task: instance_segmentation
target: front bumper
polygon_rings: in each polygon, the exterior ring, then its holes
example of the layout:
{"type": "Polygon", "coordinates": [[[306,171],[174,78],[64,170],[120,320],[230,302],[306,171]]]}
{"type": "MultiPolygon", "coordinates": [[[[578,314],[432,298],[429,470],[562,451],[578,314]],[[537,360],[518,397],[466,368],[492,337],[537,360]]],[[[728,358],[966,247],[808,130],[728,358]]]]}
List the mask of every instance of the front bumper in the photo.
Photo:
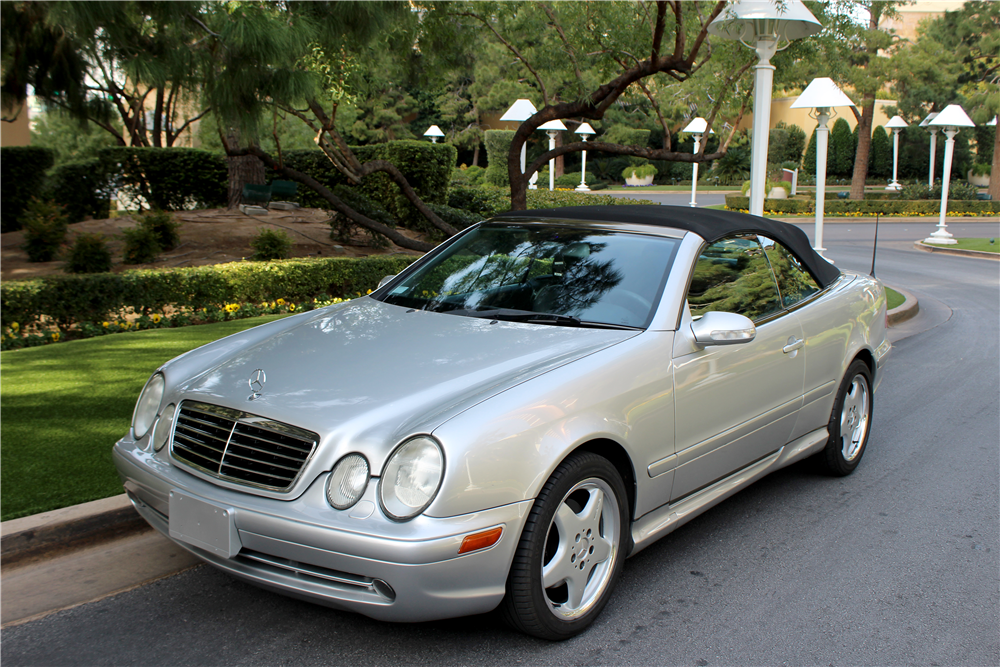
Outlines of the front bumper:
{"type": "Polygon", "coordinates": [[[139,514],[157,530],[200,558],[234,576],[279,593],[387,621],[416,622],[482,613],[495,608],[503,598],[507,575],[531,500],[464,515],[445,518],[417,517],[405,523],[392,522],[382,515],[376,499],[377,480],[373,479],[361,501],[349,510],[337,511],[325,499],[326,474],[320,476],[301,496],[290,500],[276,500],[221,488],[185,472],[171,463],[166,450],[154,454],[126,436],[114,446],[113,459],[129,497],[139,514]],[[172,536],[169,515],[171,493],[223,509],[233,530],[232,550],[198,546],[190,540],[172,536]],[[457,555],[465,536],[498,526],[504,527],[500,541],[488,549],[457,555]]]}

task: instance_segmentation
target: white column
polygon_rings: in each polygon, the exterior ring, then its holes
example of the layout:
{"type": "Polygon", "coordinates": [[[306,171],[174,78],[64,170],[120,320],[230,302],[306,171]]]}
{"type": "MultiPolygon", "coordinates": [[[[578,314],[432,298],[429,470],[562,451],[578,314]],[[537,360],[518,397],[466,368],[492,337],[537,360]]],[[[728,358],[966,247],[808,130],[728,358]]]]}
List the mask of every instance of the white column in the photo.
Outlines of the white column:
{"type": "Polygon", "coordinates": [[[901,188],[897,180],[898,150],[898,138],[900,130],[899,128],[893,128],[893,171],[891,183],[886,188],[886,190],[900,190],[901,188]]]}
{"type": "Polygon", "coordinates": [[[826,250],[823,246],[823,224],[825,204],[825,183],[826,175],[829,129],[827,125],[830,109],[825,107],[819,107],[817,111],[818,125],[817,129],[816,178],[815,225],[814,249],[821,254],[826,250]]]}
{"type": "MultiPolygon", "coordinates": [[[[586,159],[587,151],[583,149],[582,154],[581,181],[580,185],[575,189],[578,191],[588,191],[590,190],[586,183],[585,177],[586,171],[586,159]]],[[[581,135],[581,139],[584,143],[588,140],[586,135],[581,135]]]]}
{"type": "MultiPolygon", "coordinates": [[[[555,160],[550,158],[549,165],[549,190],[554,191],[554,166],[555,160]]],[[[551,151],[555,149],[556,145],[556,131],[551,130],[547,132],[549,139],[549,150],[551,151]]]]}
{"type": "Polygon", "coordinates": [[[936,136],[937,128],[933,126],[930,130],[931,135],[930,144],[930,155],[929,178],[928,184],[930,188],[933,188],[936,158],[936,136]]]}
{"type": "Polygon", "coordinates": [[[952,165],[954,148],[954,138],[959,130],[955,127],[945,127],[943,130],[946,137],[945,152],[942,179],[942,189],[938,229],[929,238],[925,239],[924,243],[943,244],[956,244],[952,234],[946,231],[946,218],[951,169],[952,165]]]}
{"type": "MultiPolygon", "coordinates": [[[[693,166],[691,197],[690,207],[696,207],[696,197],[699,163],[694,161],[693,166]]],[[[698,134],[694,134],[694,152],[696,156],[700,149],[700,140],[702,135],[698,134]]]]}
{"type": "Polygon", "coordinates": [[[756,42],[756,50],[759,60],[755,70],[752,149],[751,164],[750,213],[759,216],[763,215],[766,175],[771,96],[772,92],[774,67],[769,61],[775,52],[777,43],[774,39],[761,38],[756,42]]]}

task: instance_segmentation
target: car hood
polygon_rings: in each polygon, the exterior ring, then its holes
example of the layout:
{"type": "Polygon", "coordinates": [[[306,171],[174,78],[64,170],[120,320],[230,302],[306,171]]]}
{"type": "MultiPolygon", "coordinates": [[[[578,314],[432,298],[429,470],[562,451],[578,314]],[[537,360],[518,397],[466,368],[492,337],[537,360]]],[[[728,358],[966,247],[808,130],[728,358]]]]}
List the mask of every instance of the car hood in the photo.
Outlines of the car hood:
{"type": "Polygon", "coordinates": [[[243,411],[313,431],[320,436],[320,446],[291,493],[301,492],[318,474],[328,469],[347,452],[360,452],[368,458],[374,475],[378,475],[386,456],[408,435],[429,432],[452,416],[527,379],[634,336],[636,331],[593,329],[496,321],[413,310],[365,298],[316,312],[296,323],[258,340],[251,336],[241,346],[231,342],[212,354],[214,365],[176,386],[176,399],[199,400],[243,411]],[[250,377],[260,368],[266,378],[259,396],[251,401],[250,377]]]}

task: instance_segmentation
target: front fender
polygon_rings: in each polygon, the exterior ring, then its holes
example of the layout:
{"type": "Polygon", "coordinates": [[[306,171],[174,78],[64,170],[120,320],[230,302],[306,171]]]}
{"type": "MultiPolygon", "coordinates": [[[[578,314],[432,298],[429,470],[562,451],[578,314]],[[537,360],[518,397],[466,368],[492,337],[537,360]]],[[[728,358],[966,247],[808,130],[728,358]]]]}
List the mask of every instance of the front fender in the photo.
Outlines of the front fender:
{"type": "Polygon", "coordinates": [[[636,516],[669,499],[669,475],[651,480],[646,471],[648,465],[673,453],[673,392],[670,355],[674,331],[647,331],[615,346],[601,350],[499,394],[450,419],[433,431],[445,449],[446,468],[441,490],[425,514],[435,517],[451,516],[535,498],[556,467],[575,449],[593,440],[609,440],[621,446],[631,460],[636,476],[636,516]]]}

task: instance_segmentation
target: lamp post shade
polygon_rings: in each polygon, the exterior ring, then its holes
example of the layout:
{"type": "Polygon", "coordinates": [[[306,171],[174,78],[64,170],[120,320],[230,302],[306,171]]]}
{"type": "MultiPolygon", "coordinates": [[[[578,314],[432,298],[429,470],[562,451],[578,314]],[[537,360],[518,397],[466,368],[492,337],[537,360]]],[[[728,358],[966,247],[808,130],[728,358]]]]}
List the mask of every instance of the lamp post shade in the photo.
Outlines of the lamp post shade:
{"type": "Polygon", "coordinates": [[[424,134],[423,136],[429,137],[433,143],[437,142],[438,138],[446,136],[444,134],[437,125],[432,125],[424,134]]]}
{"type": "Polygon", "coordinates": [[[954,151],[954,139],[962,127],[975,127],[975,124],[960,105],[952,104],[940,112],[937,117],[930,121],[929,126],[940,127],[946,136],[944,161],[942,175],[942,187],[938,229],[923,242],[937,244],[956,244],[953,235],[946,230],[946,218],[950,177],[954,151]]]}
{"type": "Polygon", "coordinates": [[[785,48],[791,40],[800,39],[819,32],[822,26],[800,0],[783,0],[779,3],[765,0],[738,0],[726,7],[707,29],[710,34],[723,38],[737,40],[757,52],[758,62],[755,68],[751,163],[750,214],[763,215],[771,97],[774,67],[769,60],[779,48],[785,48]]]}
{"type": "MultiPolygon", "coordinates": [[[[586,182],[586,163],[587,151],[583,149],[582,153],[581,176],[581,181],[580,185],[576,187],[576,191],[589,191],[590,189],[586,182]]],[[[589,136],[595,135],[596,133],[592,127],[588,123],[584,122],[578,128],[575,132],[580,136],[582,141],[586,142],[589,136]]]]}
{"type": "Polygon", "coordinates": [[[825,209],[825,187],[829,132],[827,123],[831,115],[831,108],[839,106],[856,106],[849,97],[828,77],[814,78],[790,108],[808,108],[816,110],[809,115],[817,120],[816,139],[816,191],[814,249],[821,254],[826,251],[823,245],[823,228],[825,209]]]}

